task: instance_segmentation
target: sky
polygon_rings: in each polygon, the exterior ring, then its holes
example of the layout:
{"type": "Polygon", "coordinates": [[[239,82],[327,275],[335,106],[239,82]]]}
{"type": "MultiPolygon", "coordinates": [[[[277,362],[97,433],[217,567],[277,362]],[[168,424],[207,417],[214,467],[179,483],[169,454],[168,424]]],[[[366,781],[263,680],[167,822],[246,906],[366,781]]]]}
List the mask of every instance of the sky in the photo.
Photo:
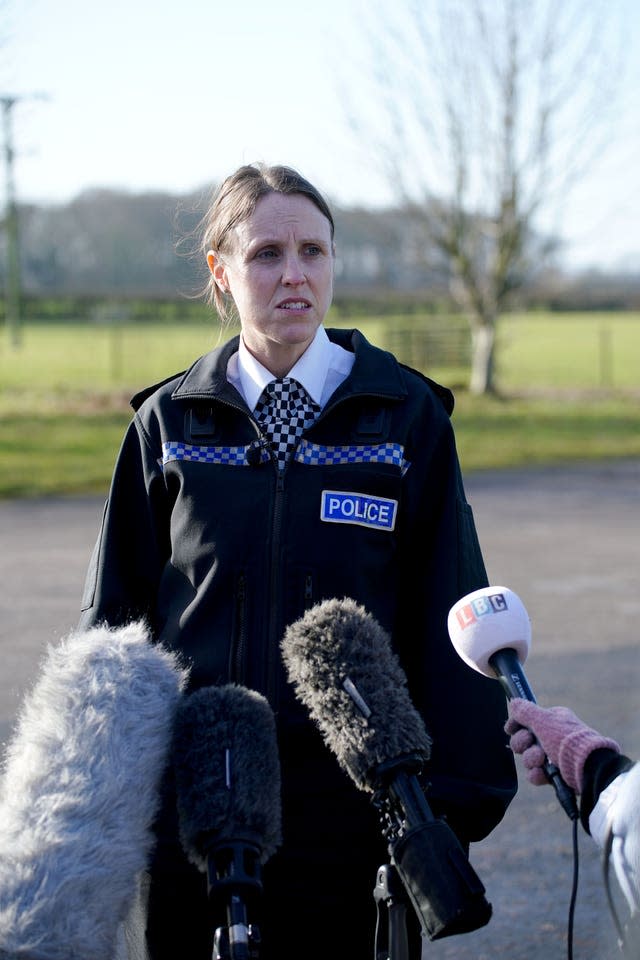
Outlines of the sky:
{"type": "MultiPolygon", "coordinates": [[[[370,102],[371,82],[358,65],[363,42],[362,21],[368,0],[326,0],[310,5],[297,0],[110,0],[0,0],[0,96],[17,98],[10,112],[17,202],[66,203],[87,188],[108,187],[140,192],[157,190],[180,194],[210,187],[241,164],[258,160],[295,166],[335,203],[378,207],[393,201],[393,194],[370,145],[349,126],[344,92],[348,88],[351,107],[370,102]]],[[[564,206],[560,223],[567,267],[640,270],[640,6],[635,0],[610,0],[627,10],[628,65],[607,148],[564,206]]]]}

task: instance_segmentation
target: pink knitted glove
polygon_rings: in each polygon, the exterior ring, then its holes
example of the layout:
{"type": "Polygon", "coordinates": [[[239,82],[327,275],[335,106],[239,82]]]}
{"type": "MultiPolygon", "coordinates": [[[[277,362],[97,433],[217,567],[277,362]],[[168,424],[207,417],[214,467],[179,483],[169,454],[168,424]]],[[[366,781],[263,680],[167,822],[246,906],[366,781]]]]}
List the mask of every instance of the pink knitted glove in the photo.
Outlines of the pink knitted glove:
{"type": "Polygon", "coordinates": [[[535,785],[541,785],[549,782],[542,768],[546,757],[558,767],[565,783],[578,793],[582,790],[584,765],[589,755],[596,749],[607,748],[620,752],[620,748],[617,743],[585,725],[570,709],[560,706],[543,708],[524,699],[514,698],[508,704],[509,717],[505,725],[505,732],[510,735],[510,745],[513,752],[521,755],[526,769],[528,780],[535,785]]]}

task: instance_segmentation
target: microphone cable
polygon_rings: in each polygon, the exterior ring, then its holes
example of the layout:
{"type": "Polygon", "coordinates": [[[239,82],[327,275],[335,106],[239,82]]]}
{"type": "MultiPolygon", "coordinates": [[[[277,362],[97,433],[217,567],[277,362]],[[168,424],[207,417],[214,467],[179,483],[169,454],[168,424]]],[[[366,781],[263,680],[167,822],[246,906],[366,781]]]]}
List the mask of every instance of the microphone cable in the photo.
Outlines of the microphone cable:
{"type": "Polygon", "coordinates": [[[578,832],[578,818],[572,818],[573,871],[572,888],[568,915],[567,936],[567,956],[568,960],[573,960],[573,942],[575,910],[577,898],[579,877],[579,855],[578,832]]]}

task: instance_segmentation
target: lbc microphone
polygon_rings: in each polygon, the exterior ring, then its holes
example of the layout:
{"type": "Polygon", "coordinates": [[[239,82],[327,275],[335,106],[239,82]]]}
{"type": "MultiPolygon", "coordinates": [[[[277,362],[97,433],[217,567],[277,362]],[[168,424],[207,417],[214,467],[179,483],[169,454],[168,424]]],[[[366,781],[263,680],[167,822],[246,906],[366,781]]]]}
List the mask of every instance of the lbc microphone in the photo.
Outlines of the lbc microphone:
{"type": "Polygon", "coordinates": [[[50,644],[34,687],[23,700],[15,731],[7,746],[0,792],[0,956],[28,960],[112,960],[119,930],[136,892],[137,876],[147,865],[154,840],[152,824],[160,804],[159,783],[169,758],[174,715],[187,675],[173,655],[150,643],[142,622],[112,630],[105,626],[70,635],[55,646],[50,644]]]}
{"type": "Polygon", "coordinates": [[[288,677],[300,701],[307,708],[327,744],[358,789],[371,794],[372,803],[382,812],[382,825],[388,849],[425,934],[432,940],[475,929],[489,922],[491,907],[484,897],[484,889],[457,838],[445,821],[434,816],[417,777],[430,755],[431,740],[407,690],[407,679],[385,631],[365,609],[349,598],[325,600],[309,610],[304,617],[287,628],[281,646],[288,677]]]}
{"type": "Polygon", "coordinates": [[[235,960],[245,960],[253,955],[259,941],[259,930],[248,922],[248,914],[262,892],[261,868],[281,844],[280,768],[274,714],[266,699],[259,693],[237,685],[204,687],[186,697],[178,709],[174,731],[173,752],[181,842],[188,857],[207,877],[209,899],[217,926],[214,944],[214,958],[230,955],[235,960]],[[225,915],[226,927],[217,922],[225,915]]]}
{"type": "MultiPolygon", "coordinates": [[[[523,698],[535,704],[536,700],[521,666],[527,659],[531,642],[531,626],[529,617],[521,600],[513,591],[503,586],[487,586],[460,598],[451,609],[448,616],[448,631],[454,648],[465,663],[485,676],[499,680],[508,699],[523,698]]],[[[563,779],[557,767],[548,760],[543,767],[548,779],[553,786],[559,801],[571,820],[579,818],[575,795],[563,779]]]]}

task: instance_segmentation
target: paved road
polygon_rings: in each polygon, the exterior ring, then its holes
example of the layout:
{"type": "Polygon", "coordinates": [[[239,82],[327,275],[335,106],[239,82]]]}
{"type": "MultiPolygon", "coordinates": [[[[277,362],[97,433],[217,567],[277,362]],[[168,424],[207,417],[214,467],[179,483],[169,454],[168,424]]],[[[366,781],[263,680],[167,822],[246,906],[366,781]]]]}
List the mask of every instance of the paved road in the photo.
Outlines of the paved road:
{"type": "MultiPolygon", "coordinates": [[[[595,726],[618,738],[628,753],[640,757],[640,657],[637,638],[640,613],[640,461],[479,474],[466,477],[467,493],[475,514],[491,582],[508,586],[521,596],[532,620],[533,646],[525,671],[541,704],[565,702],[595,726]]],[[[571,826],[550,788],[533,788],[522,778],[520,791],[495,833],[471,850],[471,860],[494,907],[490,925],[474,933],[425,944],[424,960],[495,960],[559,960],[567,956],[567,930],[573,866],[571,826]]],[[[6,740],[22,696],[33,676],[44,647],[67,633],[76,622],[85,571],[99,523],[102,504],[98,498],[0,502],[0,659],[0,741],[6,740]]],[[[600,859],[591,839],[579,832],[579,882],[574,921],[574,960],[609,960],[619,955],[602,885],[600,859]]]]}

